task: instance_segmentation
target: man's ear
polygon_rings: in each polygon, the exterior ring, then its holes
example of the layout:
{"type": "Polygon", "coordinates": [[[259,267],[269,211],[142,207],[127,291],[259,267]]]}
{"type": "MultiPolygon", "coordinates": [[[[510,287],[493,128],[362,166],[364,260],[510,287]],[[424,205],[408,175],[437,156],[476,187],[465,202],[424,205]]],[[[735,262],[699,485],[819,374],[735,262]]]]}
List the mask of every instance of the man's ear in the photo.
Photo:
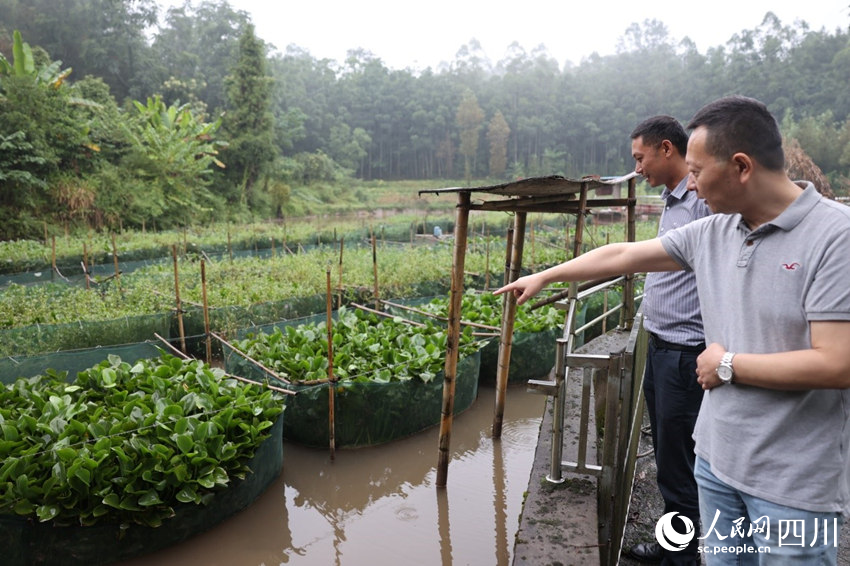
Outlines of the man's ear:
{"type": "Polygon", "coordinates": [[[671,157],[673,153],[674,149],[673,145],[670,141],[665,139],[661,142],[660,146],[660,150],[664,155],[666,157],[671,157]]]}
{"type": "Polygon", "coordinates": [[[740,152],[732,155],[731,161],[736,168],[741,181],[743,181],[751,175],[753,171],[753,161],[751,157],[745,153],[740,152]]]}

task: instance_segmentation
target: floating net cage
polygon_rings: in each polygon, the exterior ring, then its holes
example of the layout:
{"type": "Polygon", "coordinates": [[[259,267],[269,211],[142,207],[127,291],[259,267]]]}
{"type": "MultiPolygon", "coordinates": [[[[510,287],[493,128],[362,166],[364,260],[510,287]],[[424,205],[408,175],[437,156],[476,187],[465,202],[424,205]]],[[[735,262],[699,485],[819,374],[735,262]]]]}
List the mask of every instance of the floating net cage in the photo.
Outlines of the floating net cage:
{"type": "MultiPolygon", "coordinates": [[[[222,342],[224,366],[227,371],[257,381],[269,381],[297,392],[286,399],[287,418],[283,433],[285,439],[306,446],[328,446],[330,437],[330,421],[329,396],[332,387],[334,398],[334,439],[337,447],[362,447],[380,444],[408,436],[439,424],[441,415],[444,380],[444,370],[425,382],[415,377],[403,380],[373,381],[366,375],[360,375],[355,378],[311,383],[294,382],[284,379],[264,364],[264,360],[249,359],[230,342],[222,342]]],[[[459,359],[456,372],[454,415],[470,407],[477,397],[480,353],[476,351],[459,359]]],[[[326,313],[302,318],[242,329],[236,335],[238,339],[262,333],[269,334],[289,326],[312,327],[326,330],[326,313]]]]}
{"type": "MultiPolygon", "coordinates": [[[[200,504],[177,501],[170,502],[175,514],[162,520],[161,526],[103,520],[91,525],[57,524],[53,520],[42,521],[10,513],[0,513],[0,546],[3,550],[3,566],[94,566],[111,563],[151,552],[179,542],[209,529],[252,503],[279,476],[283,463],[283,411],[275,419],[264,440],[259,442],[246,464],[250,472],[241,477],[233,476],[225,486],[219,486],[205,495],[200,504]]],[[[72,385],[76,376],[115,356],[132,365],[143,359],[155,360],[162,355],[164,345],[161,341],[118,345],[33,356],[14,361],[7,359],[0,375],[5,386],[14,383],[18,377],[33,377],[46,374],[49,369],[67,373],[66,378],[72,385]]],[[[133,429],[125,428],[116,434],[131,434],[133,429]]],[[[14,450],[3,458],[3,464],[14,456],[14,450]]],[[[14,426],[14,422],[7,415],[6,426],[14,426]]]]}

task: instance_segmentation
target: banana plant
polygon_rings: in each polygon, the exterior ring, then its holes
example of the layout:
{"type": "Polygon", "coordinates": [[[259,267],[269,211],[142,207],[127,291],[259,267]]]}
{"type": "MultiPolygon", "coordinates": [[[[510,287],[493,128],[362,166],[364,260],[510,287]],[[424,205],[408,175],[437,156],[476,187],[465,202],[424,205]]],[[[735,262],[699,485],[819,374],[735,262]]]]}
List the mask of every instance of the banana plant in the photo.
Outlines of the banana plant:
{"type": "Polygon", "coordinates": [[[0,52],[0,92],[2,92],[2,78],[12,76],[19,77],[30,76],[34,78],[37,83],[45,84],[53,88],[59,88],[72,71],[71,67],[61,70],[61,61],[55,61],[37,69],[30,45],[23,41],[21,33],[16,29],[13,33],[13,60],[11,64],[0,52]]]}

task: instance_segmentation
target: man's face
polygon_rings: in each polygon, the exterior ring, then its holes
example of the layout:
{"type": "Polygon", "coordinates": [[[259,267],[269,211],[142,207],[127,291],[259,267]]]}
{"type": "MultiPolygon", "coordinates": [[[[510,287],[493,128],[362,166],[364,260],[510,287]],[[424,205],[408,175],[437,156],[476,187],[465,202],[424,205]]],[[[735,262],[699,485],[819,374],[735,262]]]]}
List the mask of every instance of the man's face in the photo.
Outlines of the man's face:
{"type": "Polygon", "coordinates": [[[699,197],[703,198],[713,213],[722,212],[728,213],[736,211],[733,206],[732,200],[737,192],[734,187],[736,180],[733,163],[729,160],[719,160],[714,156],[709,154],[706,149],[706,142],[707,130],[701,127],[694,130],[689,138],[686,161],[689,171],[688,190],[696,190],[699,197]]]}
{"type": "Polygon", "coordinates": [[[645,144],[642,136],[632,140],[632,154],[635,161],[635,172],[643,176],[652,188],[666,183],[666,163],[663,145],[654,146],[645,144]]]}

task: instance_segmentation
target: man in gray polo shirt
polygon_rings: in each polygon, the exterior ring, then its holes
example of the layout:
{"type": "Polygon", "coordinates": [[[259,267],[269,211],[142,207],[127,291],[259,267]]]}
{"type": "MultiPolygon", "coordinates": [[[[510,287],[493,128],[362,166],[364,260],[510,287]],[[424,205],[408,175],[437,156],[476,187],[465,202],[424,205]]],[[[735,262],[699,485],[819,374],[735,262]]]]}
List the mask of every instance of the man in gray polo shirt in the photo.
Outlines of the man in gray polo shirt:
{"type": "Polygon", "coordinates": [[[811,183],[794,183],[786,176],[779,127],[762,102],[737,96],[720,99],[700,109],[687,127],[693,130],[688,143],[689,187],[705,199],[714,214],[652,240],[603,246],[566,263],[520,279],[495,292],[514,292],[520,305],[553,281],[590,280],[623,273],[686,270],[695,272],[708,348],[698,357],[697,380],[706,392],[695,431],[697,461],[696,468],[706,558],[709,564],[756,564],[760,563],[835,564],[841,514],[850,512],[848,473],[850,466],[850,245],[850,208],[821,197],[811,183]]]}

